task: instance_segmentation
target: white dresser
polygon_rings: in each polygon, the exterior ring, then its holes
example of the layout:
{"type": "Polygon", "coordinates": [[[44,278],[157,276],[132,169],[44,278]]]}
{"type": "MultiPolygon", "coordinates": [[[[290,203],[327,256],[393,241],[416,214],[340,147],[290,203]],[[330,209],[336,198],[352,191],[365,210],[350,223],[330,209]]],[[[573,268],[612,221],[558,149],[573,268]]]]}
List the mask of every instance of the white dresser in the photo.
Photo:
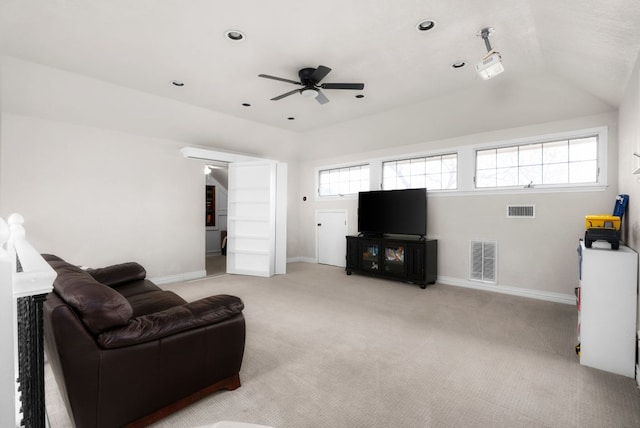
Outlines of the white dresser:
{"type": "Polygon", "coordinates": [[[598,241],[594,242],[592,248],[586,248],[583,241],[580,241],[581,263],[580,269],[579,330],[581,346],[580,364],[633,378],[635,377],[636,353],[636,336],[638,257],[637,253],[622,244],[618,250],[612,250],[610,244],[598,241]]]}

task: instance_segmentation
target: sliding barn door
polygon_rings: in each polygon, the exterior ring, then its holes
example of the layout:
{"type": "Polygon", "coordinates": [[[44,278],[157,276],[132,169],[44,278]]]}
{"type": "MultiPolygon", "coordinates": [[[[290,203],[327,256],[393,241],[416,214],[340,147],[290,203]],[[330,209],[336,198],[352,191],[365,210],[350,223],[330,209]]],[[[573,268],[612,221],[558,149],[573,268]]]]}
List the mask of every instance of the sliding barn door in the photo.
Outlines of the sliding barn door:
{"type": "Polygon", "coordinates": [[[230,163],[229,168],[227,257],[227,273],[267,277],[274,275],[276,264],[276,215],[277,201],[276,197],[277,171],[277,163],[268,161],[230,163]]]}

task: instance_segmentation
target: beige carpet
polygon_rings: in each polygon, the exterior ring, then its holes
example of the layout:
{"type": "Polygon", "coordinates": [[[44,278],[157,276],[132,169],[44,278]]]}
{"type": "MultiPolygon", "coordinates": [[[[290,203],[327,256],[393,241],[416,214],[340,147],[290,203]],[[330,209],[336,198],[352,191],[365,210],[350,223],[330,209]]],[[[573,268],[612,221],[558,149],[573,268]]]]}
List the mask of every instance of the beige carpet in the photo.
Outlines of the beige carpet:
{"type": "MultiPolygon", "coordinates": [[[[288,264],[289,274],[266,279],[226,275],[200,281],[164,286],[191,300],[220,292],[238,295],[246,302],[247,342],[241,377],[243,386],[235,391],[216,393],[154,425],[158,427],[199,427],[221,420],[233,420],[274,426],[279,428],[334,427],[640,427],[640,395],[635,380],[580,366],[574,351],[577,312],[573,306],[435,284],[423,290],[416,286],[355,275],[347,276],[341,268],[303,263],[288,264]]],[[[52,428],[66,427],[59,402],[48,376],[48,403],[52,428]]]]}
{"type": "Polygon", "coordinates": [[[205,266],[207,277],[221,275],[226,273],[226,257],[219,254],[213,254],[211,255],[207,255],[205,261],[205,266]]]}

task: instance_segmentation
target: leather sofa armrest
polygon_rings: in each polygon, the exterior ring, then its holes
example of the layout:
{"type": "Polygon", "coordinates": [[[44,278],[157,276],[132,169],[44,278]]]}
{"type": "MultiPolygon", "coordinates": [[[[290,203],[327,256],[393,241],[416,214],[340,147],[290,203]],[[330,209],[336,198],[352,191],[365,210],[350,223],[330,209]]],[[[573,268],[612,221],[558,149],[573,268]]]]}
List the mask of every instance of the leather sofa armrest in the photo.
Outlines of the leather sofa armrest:
{"type": "Polygon", "coordinates": [[[146,278],[146,271],[143,266],[135,262],[129,262],[109,266],[101,268],[90,268],[86,270],[94,279],[101,283],[112,287],[122,283],[137,280],[141,280],[146,278]]]}
{"type": "Polygon", "coordinates": [[[236,296],[224,295],[217,295],[191,302],[162,311],[138,317],[131,319],[126,326],[109,330],[100,334],[97,339],[100,346],[105,349],[111,349],[134,345],[151,341],[192,329],[208,325],[216,324],[240,314],[244,308],[242,300],[236,296]]]}

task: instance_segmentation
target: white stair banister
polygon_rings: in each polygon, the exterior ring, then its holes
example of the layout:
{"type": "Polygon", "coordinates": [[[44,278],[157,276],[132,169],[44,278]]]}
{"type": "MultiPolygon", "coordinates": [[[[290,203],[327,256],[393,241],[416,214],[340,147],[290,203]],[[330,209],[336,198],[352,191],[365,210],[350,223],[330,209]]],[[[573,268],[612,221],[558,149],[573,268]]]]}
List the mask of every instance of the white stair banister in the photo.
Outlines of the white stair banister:
{"type": "Polygon", "coordinates": [[[45,415],[44,398],[42,321],[42,303],[51,290],[56,273],[27,240],[23,216],[13,213],[6,222],[0,218],[0,339],[4,345],[0,347],[0,421],[1,427],[22,426],[29,427],[42,426],[45,415]],[[16,392],[18,385],[16,379],[21,383],[21,393],[16,392]]]}
{"type": "Polygon", "coordinates": [[[15,327],[16,320],[15,309],[15,302],[12,289],[13,264],[9,253],[6,248],[9,237],[9,227],[4,219],[0,218],[0,340],[3,344],[0,348],[0,397],[0,426],[15,427],[17,423],[16,406],[16,361],[14,353],[15,327]]]}
{"type": "Polygon", "coordinates": [[[46,293],[52,291],[52,283],[56,276],[55,272],[50,266],[27,240],[25,230],[23,226],[24,220],[22,216],[18,214],[13,214],[8,218],[8,222],[10,233],[10,245],[18,256],[22,269],[21,273],[14,271],[13,292],[15,298],[46,293]]]}

